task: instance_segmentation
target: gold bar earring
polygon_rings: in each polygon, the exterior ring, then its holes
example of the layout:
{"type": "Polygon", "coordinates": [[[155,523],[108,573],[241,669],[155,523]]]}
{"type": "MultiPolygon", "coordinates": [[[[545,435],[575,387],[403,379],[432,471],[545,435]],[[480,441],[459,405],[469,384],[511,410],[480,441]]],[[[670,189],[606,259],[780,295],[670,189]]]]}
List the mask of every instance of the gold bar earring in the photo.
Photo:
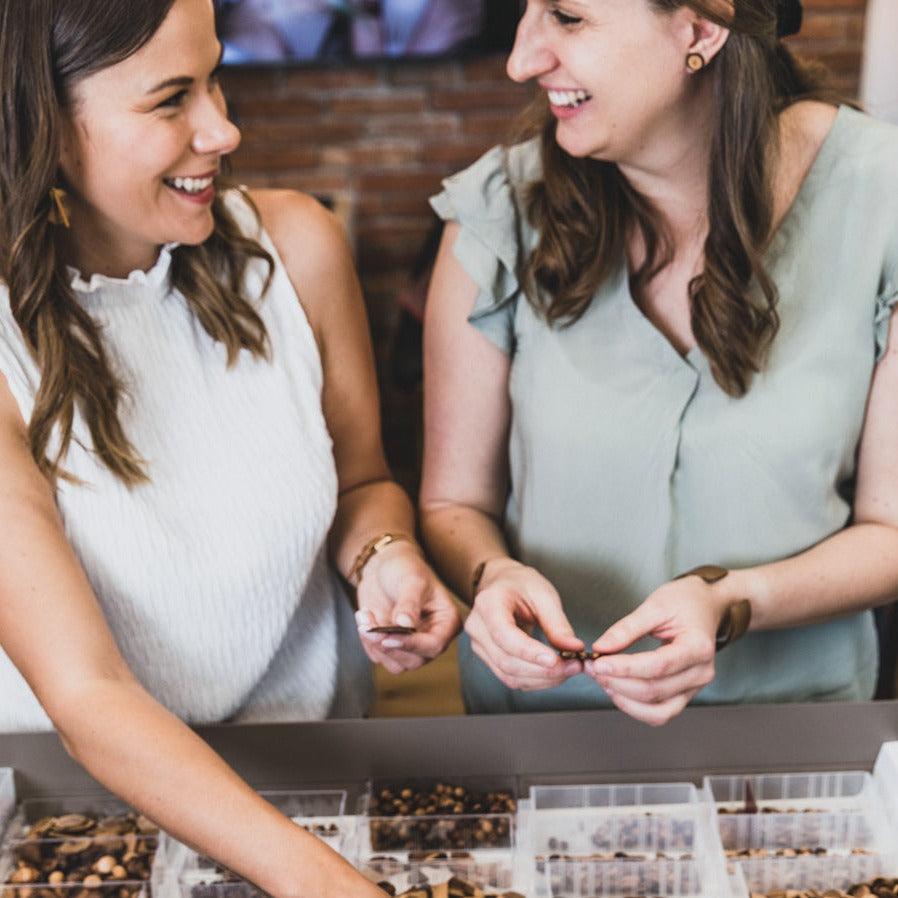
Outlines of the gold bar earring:
{"type": "Polygon", "coordinates": [[[71,223],[69,214],[66,204],[67,195],[65,191],[56,187],[52,187],[49,192],[53,206],[50,211],[49,216],[49,221],[55,225],[60,225],[66,228],[71,228],[71,223]]]}

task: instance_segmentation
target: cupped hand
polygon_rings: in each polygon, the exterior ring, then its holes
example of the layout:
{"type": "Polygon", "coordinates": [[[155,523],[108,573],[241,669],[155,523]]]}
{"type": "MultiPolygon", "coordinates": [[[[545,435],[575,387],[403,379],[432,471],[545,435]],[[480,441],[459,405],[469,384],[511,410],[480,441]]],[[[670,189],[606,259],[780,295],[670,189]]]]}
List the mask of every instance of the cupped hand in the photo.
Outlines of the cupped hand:
{"type": "Polygon", "coordinates": [[[576,636],[563,611],[559,595],[549,582],[535,570],[511,559],[502,558],[491,561],[485,569],[473,607],[465,625],[473,650],[487,665],[499,680],[511,689],[534,691],[556,687],[584,670],[580,661],[563,662],[552,648],[528,635],[537,625],[556,649],[583,650],[584,644],[576,636]]]}
{"type": "Polygon", "coordinates": [[[425,561],[417,547],[407,541],[396,541],[373,555],[365,566],[357,592],[358,609],[356,619],[363,647],[370,660],[394,674],[419,668],[440,655],[445,650],[461,629],[461,617],[453,597],[425,561]],[[415,634],[402,636],[368,633],[371,628],[393,626],[415,628],[415,634]]]}
{"type": "Polygon", "coordinates": [[[600,684],[618,708],[636,719],[654,726],[663,725],[682,712],[694,696],[713,680],[715,673],[715,636],[725,607],[713,588],[695,575],[664,584],[647,598],[637,609],[613,625],[593,644],[593,650],[605,657],[585,665],[587,673],[600,684]],[[639,640],[651,636],[664,643],[658,649],[630,654],[619,654],[639,640]]]}

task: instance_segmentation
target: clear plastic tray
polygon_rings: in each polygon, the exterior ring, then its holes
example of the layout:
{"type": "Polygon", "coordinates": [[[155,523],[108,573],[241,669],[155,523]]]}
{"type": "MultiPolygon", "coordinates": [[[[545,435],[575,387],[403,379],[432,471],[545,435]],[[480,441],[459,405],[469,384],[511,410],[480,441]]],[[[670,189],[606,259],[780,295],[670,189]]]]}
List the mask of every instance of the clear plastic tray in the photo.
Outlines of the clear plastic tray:
{"type": "Polygon", "coordinates": [[[773,853],[784,850],[821,849],[846,853],[854,849],[876,851],[884,847],[880,830],[883,814],[882,800],[873,778],[867,772],[837,772],[833,773],[814,773],[705,777],[703,789],[706,800],[715,808],[717,824],[723,849],[732,851],[753,850],[773,853]],[[757,812],[747,812],[746,797],[753,798],[757,812]]]}
{"type": "Polygon", "coordinates": [[[841,889],[878,876],[895,875],[898,848],[877,782],[866,772],[757,775],[705,778],[704,795],[714,810],[722,846],[727,854],[727,868],[731,873],[737,870],[743,875],[748,892],[764,894],[785,889],[841,889]],[[752,786],[748,797],[755,802],[756,810],[749,813],[746,803],[746,782],[752,786]]]}
{"type": "Polygon", "coordinates": [[[13,771],[7,768],[0,768],[0,842],[1,844],[5,834],[7,825],[14,811],[16,798],[13,771]]]}
{"type": "Polygon", "coordinates": [[[363,873],[375,881],[388,880],[399,886],[422,875],[432,882],[449,872],[481,888],[509,890],[516,884],[515,857],[517,842],[517,813],[512,811],[499,813],[491,811],[490,793],[503,793],[514,798],[517,785],[513,778],[457,778],[450,780],[372,781],[369,785],[364,817],[360,820],[358,866],[363,873]],[[437,810],[472,810],[473,806],[482,805],[478,812],[442,813],[420,813],[423,804],[413,801],[416,793],[433,794],[440,799],[429,806],[437,810]],[[385,816],[377,811],[385,791],[402,807],[404,801],[414,813],[385,816]]]}
{"type": "Polygon", "coordinates": [[[85,822],[82,833],[66,825],[64,832],[43,824],[39,833],[32,833],[32,826],[50,818],[82,817],[100,820],[134,812],[116,799],[78,796],[41,799],[22,802],[12,815],[0,851],[0,877],[4,898],[32,898],[36,895],[54,895],[59,898],[137,898],[150,892],[162,894],[164,867],[158,854],[159,832],[142,817],[139,830],[127,833],[115,832],[108,825],[105,832],[93,835],[85,822]],[[61,872],[66,877],[62,882],[55,880],[61,872]]]}
{"type": "Polygon", "coordinates": [[[712,882],[707,879],[700,862],[694,861],[655,861],[651,862],[609,861],[562,861],[549,862],[541,892],[556,898],[617,898],[621,896],[650,896],[660,898],[720,898],[719,881],[712,882]]]}
{"type": "MultiPolygon", "coordinates": [[[[302,791],[261,792],[263,797],[296,823],[323,840],[332,848],[351,862],[355,861],[357,818],[346,814],[347,790],[309,790],[302,791]]],[[[251,884],[234,876],[211,860],[182,845],[180,854],[169,853],[166,860],[170,866],[170,879],[176,881],[175,892],[183,898],[264,898],[264,894],[251,884]]]]}
{"type": "Polygon", "coordinates": [[[637,895],[716,898],[728,892],[723,871],[722,855],[708,807],[693,784],[685,783],[588,786],[533,786],[523,810],[522,839],[533,868],[532,889],[534,896],[600,896],[637,895]]]}
{"type": "Polygon", "coordinates": [[[881,794],[892,823],[893,829],[898,830],[898,742],[890,742],[883,745],[876,762],[873,776],[881,794]]]}
{"type": "Polygon", "coordinates": [[[530,787],[530,807],[532,811],[566,810],[583,809],[627,812],[636,807],[643,813],[666,812],[673,805],[687,805],[699,803],[701,795],[692,783],[668,783],[663,784],[566,785],[535,785],[530,787]]]}

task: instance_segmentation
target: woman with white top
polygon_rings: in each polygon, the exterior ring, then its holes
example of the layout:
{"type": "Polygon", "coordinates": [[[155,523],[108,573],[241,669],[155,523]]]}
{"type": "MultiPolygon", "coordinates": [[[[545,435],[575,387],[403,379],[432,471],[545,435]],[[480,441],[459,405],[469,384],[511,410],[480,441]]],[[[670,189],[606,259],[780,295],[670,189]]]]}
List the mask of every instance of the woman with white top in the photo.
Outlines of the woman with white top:
{"type": "Polygon", "coordinates": [[[94,777],[161,825],[276,897],[381,894],[339,857],[260,800],[185,724],[229,720],[294,720],[363,713],[370,686],[357,630],[369,658],[394,672],[419,666],[442,651],[460,627],[450,596],[421,558],[410,502],[390,477],[381,449],[375,378],[359,285],[339,225],[313,199],[295,194],[218,189],[222,160],[239,145],[215,75],[220,55],[211,0],[108,0],[99,16],[94,0],[46,0],[23,16],[15,0],[0,0],[0,471],[0,732],[56,728],[69,751],[94,777]],[[357,620],[328,558],[357,588],[357,620]],[[378,625],[416,629],[404,637],[369,634],[378,625]]]}

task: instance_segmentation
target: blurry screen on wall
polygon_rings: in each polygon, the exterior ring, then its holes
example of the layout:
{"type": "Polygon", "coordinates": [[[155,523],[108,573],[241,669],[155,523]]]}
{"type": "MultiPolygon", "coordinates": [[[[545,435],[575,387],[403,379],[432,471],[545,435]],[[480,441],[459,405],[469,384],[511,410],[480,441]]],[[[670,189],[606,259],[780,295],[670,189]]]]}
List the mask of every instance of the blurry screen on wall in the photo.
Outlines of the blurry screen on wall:
{"type": "Polygon", "coordinates": [[[507,0],[216,0],[219,35],[224,46],[224,63],[229,65],[332,62],[372,59],[422,58],[504,50],[511,46],[517,17],[516,4],[507,0]]]}

